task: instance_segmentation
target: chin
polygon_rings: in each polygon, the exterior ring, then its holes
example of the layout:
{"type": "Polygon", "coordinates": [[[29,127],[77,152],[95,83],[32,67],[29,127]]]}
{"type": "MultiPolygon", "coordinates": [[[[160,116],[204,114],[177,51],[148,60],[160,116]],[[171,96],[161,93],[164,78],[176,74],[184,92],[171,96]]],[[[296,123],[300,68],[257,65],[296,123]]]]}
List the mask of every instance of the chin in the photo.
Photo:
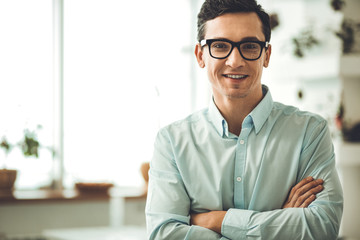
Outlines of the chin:
{"type": "Polygon", "coordinates": [[[235,99],[246,98],[248,95],[248,93],[229,93],[225,94],[225,96],[231,99],[235,99]]]}

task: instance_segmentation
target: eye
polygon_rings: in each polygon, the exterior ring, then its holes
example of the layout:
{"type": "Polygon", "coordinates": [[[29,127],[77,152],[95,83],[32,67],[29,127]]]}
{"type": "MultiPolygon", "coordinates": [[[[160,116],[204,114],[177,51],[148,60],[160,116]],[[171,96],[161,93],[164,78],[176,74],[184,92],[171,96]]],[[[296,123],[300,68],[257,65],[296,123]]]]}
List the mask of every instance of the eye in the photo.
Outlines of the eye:
{"type": "Polygon", "coordinates": [[[248,42],[250,43],[246,43],[242,44],[241,48],[244,50],[257,50],[261,47],[260,46],[258,43],[248,42]]]}
{"type": "Polygon", "coordinates": [[[226,44],[220,43],[214,43],[213,46],[215,48],[225,48],[228,46],[226,44]]]}
{"type": "Polygon", "coordinates": [[[212,49],[218,51],[228,51],[231,47],[231,45],[229,43],[220,41],[215,41],[217,42],[213,42],[211,46],[212,49]]]}

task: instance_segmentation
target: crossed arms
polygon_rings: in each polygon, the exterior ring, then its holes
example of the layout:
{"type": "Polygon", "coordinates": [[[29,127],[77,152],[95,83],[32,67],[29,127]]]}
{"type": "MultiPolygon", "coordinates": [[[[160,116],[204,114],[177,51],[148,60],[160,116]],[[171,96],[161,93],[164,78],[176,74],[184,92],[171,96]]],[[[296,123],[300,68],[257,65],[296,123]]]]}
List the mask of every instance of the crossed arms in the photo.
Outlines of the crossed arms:
{"type": "MultiPolygon", "coordinates": [[[[149,176],[150,176],[146,210],[147,226],[149,239],[197,239],[316,239],[336,239],[338,234],[343,204],[340,182],[337,175],[331,141],[328,131],[324,125],[320,125],[317,131],[312,134],[310,144],[303,149],[301,159],[285,162],[294,165],[282,166],[276,173],[277,167],[267,169],[272,165],[266,166],[266,175],[262,175],[262,179],[259,186],[261,190],[255,193],[259,194],[248,203],[244,208],[233,206],[228,203],[236,198],[236,196],[225,196],[218,192],[211,192],[211,188],[217,188],[217,183],[209,183],[213,176],[208,174],[200,176],[198,169],[187,166],[193,162],[179,163],[174,155],[174,139],[169,138],[169,133],[165,130],[159,133],[155,147],[155,155],[150,168],[149,176]],[[301,180],[292,187],[283,182],[278,178],[292,176],[301,180]],[[185,172],[184,168],[193,169],[185,172]],[[260,210],[260,205],[265,210],[260,210]],[[281,171],[285,168],[287,172],[281,171]],[[213,201],[218,201],[219,205],[213,201]]],[[[185,160],[193,156],[186,156],[185,160]]],[[[227,187],[228,183],[222,186],[227,187]]]]}
{"type": "MultiPolygon", "coordinates": [[[[294,186],[290,192],[288,197],[282,207],[283,209],[288,208],[305,208],[309,206],[316,198],[316,194],[323,190],[323,179],[314,179],[311,177],[307,177],[294,186]]],[[[223,220],[226,214],[226,211],[211,211],[204,213],[191,213],[190,224],[193,225],[197,225],[208,229],[221,234],[221,228],[223,220]]]]}
{"type": "MultiPolygon", "coordinates": [[[[277,239],[324,239],[328,240],[337,238],[342,209],[342,202],[335,202],[331,199],[330,203],[323,200],[322,196],[316,204],[314,196],[317,193],[321,194],[328,187],[322,188],[323,184],[321,180],[309,180],[313,178],[306,178],[294,187],[291,191],[282,209],[278,209],[270,211],[262,212],[240,209],[230,209],[226,211],[210,211],[202,213],[191,213],[190,201],[186,201],[186,192],[179,191],[177,194],[164,191],[149,191],[146,210],[149,239],[172,239],[177,240],[188,239],[192,240],[205,239],[277,239]],[[157,206],[151,202],[159,202],[157,206]],[[159,199],[165,199],[165,201],[159,201],[159,199]],[[313,206],[309,206],[312,202],[313,206]]],[[[153,176],[151,181],[159,181],[157,173],[153,170],[153,176]]],[[[180,184],[175,178],[170,181],[171,186],[180,184]]],[[[150,182],[149,189],[156,187],[150,182]]],[[[330,189],[333,186],[328,185],[330,189]]]]}

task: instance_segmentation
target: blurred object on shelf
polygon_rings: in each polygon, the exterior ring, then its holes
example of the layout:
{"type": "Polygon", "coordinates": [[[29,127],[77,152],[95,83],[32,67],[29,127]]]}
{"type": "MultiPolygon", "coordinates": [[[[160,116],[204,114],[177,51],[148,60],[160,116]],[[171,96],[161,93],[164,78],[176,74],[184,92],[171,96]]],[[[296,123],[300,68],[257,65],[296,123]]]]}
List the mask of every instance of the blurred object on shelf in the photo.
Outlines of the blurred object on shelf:
{"type": "Polygon", "coordinates": [[[98,182],[97,183],[93,182],[79,182],[75,184],[75,188],[78,190],[79,194],[94,194],[109,195],[109,189],[113,187],[114,186],[112,183],[98,182]]]}

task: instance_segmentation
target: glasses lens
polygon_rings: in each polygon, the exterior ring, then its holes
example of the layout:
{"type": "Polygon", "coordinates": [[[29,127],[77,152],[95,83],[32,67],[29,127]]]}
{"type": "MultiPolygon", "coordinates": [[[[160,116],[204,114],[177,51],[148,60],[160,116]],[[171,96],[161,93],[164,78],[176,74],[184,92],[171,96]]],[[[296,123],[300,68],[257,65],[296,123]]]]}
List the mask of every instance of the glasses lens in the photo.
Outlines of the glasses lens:
{"type": "Polygon", "coordinates": [[[243,56],[248,59],[257,59],[260,55],[262,49],[259,43],[251,42],[245,42],[240,45],[240,49],[243,56]]]}
{"type": "Polygon", "coordinates": [[[226,57],[229,53],[231,50],[232,46],[230,43],[222,41],[216,41],[212,43],[210,47],[210,51],[213,57],[220,58],[226,57]]]}

